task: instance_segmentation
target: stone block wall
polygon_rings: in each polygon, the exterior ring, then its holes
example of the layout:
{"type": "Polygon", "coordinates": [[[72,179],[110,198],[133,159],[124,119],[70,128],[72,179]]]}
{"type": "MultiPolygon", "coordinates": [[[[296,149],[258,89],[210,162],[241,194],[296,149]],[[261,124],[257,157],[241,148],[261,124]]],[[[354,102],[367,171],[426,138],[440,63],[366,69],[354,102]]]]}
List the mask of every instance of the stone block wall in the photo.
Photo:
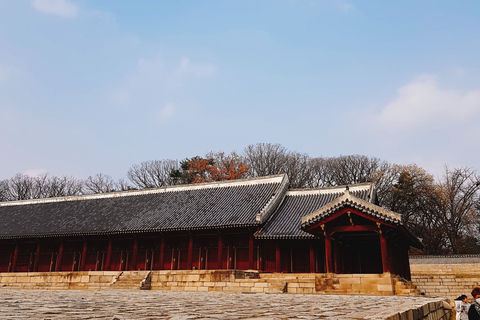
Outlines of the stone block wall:
{"type": "Polygon", "coordinates": [[[453,257],[451,261],[437,261],[433,260],[425,261],[414,261],[411,265],[412,282],[417,285],[417,287],[424,295],[432,297],[443,297],[447,298],[451,301],[462,294],[466,295],[471,299],[470,293],[473,287],[480,286],[480,263],[473,262],[467,263],[455,263],[453,257]]]}
{"type": "Polygon", "coordinates": [[[0,287],[20,289],[51,289],[55,290],[62,289],[105,289],[109,287],[120,274],[120,272],[112,271],[87,271],[83,272],[39,272],[17,273],[0,273],[0,287]]]}
{"type": "Polygon", "coordinates": [[[403,311],[387,317],[385,320],[450,320],[454,314],[450,306],[447,302],[443,301],[437,301],[435,302],[430,302],[426,304],[419,305],[418,307],[403,311]]]}
{"type": "MultiPolygon", "coordinates": [[[[331,294],[358,294],[381,295],[394,295],[397,281],[390,273],[380,274],[351,274],[347,275],[296,273],[272,273],[244,272],[229,270],[212,271],[208,270],[197,270],[195,271],[152,271],[150,289],[155,290],[201,291],[241,292],[246,293],[289,293],[312,294],[316,293],[331,294]]],[[[404,291],[400,295],[408,295],[411,291],[403,286],[404,291]]]]}

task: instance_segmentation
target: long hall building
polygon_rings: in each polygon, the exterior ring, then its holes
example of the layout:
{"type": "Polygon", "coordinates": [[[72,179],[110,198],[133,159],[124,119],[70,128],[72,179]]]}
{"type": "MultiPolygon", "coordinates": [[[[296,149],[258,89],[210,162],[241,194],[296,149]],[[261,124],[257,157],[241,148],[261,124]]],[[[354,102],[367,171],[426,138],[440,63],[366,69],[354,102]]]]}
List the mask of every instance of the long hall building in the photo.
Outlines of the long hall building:
{"type": "Polygon", "coordinates": [[[421,248],[422,244],[403,226],[401,215],[387,210],[377,205],[374,185],[370,183],[330,188],[290,190],[287,174],[257,178],[80,196],[6,202],[0,203],[0,272],[16,272],[164,270],[222,269],[257,270],[262,272],[329,273],[391,273],[410,280],[408,251],[411,246],[421,248]]]}

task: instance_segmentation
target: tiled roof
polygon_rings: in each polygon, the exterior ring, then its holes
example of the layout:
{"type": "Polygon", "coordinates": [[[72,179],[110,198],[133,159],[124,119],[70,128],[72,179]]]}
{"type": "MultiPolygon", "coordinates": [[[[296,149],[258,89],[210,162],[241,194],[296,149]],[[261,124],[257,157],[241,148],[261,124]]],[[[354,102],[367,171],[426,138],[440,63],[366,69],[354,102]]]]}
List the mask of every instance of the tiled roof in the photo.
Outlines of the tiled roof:
{"type": "Polygon", "coordinates": [[[302,218],[302,229],[316,223],[343,207],[348,206],[355,208],[381,220],[392,223],[400,226],[402,223],[401,215],[378,206],[357,197],[348,190],[345,190],[342,196],[316,211],[302,218]]]}
{"type": "Polygon", "coordinates": [[[107,234],[158,231],[208,229],[234,227],[257,226],[257,219],[268,219],[275,208],[271,207],[272,198],[283,197],[287,188],[286,175],[183,186],[178,186],[144,190],[72,197],[54,198],[0,203],[0,238],[37,237],[72,235],[107,234]]]}
{"type": "MultiPolygon", "coordinates": [[[[346,187],[341,187],[305,190],[288,191],[284,200],[278,209],[257,235],[256,238],[263,239],[292,238],[313,238],[313,235],[301,230],[302,217],[306,216],[325,206],[343,195],[346,187]]],[[[362,184],[349,187],[351,193],[366,201],[370,201],[373,186],[370,184],[362,184]]]]}

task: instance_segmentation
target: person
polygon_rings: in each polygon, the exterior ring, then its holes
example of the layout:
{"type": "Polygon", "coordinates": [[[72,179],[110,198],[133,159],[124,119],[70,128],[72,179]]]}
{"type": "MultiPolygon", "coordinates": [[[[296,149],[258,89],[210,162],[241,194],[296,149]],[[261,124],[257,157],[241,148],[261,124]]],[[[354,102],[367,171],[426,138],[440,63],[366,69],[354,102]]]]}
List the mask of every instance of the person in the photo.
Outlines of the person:
{"type": "Polygon", "coordinates": [[[468,313],[470,306],[468,302],[468,298],[466,295],[462,295],[455,299],[456,319],[457,320],[468,320],[468,313]]]}
{"type": "Polygon", "coordinates": [[[480,287],[474,287],[471,293],[474,299],[474,302],[469,309],[468,314],[468,319],[471,320],[480,320],[480,287]]]}

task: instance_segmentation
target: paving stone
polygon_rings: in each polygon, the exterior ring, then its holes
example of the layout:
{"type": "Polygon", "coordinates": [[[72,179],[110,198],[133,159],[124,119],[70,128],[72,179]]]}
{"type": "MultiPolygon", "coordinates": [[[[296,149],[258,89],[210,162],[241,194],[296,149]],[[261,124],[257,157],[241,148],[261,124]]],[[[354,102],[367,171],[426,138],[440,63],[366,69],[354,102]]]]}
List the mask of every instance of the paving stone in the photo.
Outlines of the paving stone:
{"type": "Polygon", "coordinates": [[[208,292],[149,291],[139,290],[34,290],[0,289],[0,309],[1,319],[83,319],[107,319],[111,320],[140,319],[166,319],[171,320],[210,319],[259,319],[263,320],[278,319],[341,319],[345,320],[374,319],[384,319],[393,314],[410,310],[441,299],[417,297],[381,296],[347,295],[349,296],[335,295],[245,294],[208,292]]]}

